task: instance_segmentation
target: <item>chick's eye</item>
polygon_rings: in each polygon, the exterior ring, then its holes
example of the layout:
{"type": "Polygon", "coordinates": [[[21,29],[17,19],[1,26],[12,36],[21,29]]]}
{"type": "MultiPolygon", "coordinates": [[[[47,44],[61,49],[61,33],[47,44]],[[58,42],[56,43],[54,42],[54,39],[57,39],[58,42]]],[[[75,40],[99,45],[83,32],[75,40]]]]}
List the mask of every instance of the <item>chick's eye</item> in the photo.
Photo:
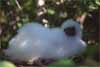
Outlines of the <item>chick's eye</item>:
{"type": "Polygon", "coordinates": [[[76,34],[76,32],[75,27],[69,27],[65,29],[64,30],[65,34],[69,36],[75,36],[76,34]]]}

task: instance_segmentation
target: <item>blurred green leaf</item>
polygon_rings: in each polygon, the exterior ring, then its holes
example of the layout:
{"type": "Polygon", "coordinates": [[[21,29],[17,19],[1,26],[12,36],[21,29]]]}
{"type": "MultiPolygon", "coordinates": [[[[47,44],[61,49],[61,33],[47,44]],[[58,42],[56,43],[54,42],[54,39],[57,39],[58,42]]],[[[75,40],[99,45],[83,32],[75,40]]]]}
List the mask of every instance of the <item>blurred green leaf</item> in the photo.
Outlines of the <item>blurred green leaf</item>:
{"type": "Polygon", "coordinates": [[[49,9],[51,8],[47,9],[48,14],[53,15],[55,14],[55,10],[53,9],[49,9]]]}
{"type": "Polygon", "coordinates": [[[64,58],[65,59],[57,60],[59,61],[52,63],[54,64],[52,64],[47,67],[67,67],[68,66],[69,67],[74,66],[74,62],[72,60],[64,58]]]}
{"type": "Polygon", "coordinates": [[[29,19],[27,15],[25,18],[22,18],[22,22],[25,22],[23,23],[28,22],[29,22],[29,19]]]}
{"type": "Polygon", "coordinates": [[[15,0],[10,0],[10,3],[15,6],[16,4],[15,0]]]}
{"type": "Polygon", "coordinates": [[[92,53],[96,53],[95,52],[98,48],[99,45],[96,45],[88,44],[88,46],[85,52],[85,55],[89,57],[90,57],[94,54],[92,53]]]}
{"type": "Polygon", "coordinates": [[[16,67],[13,63],[6,61],[0,61],[0,67],[16,67]]]}
{"type": "Polygon", "coordinates": [[[89,6],[90,10],[94,10],[99,8],[98,7],[93,5],[91,5],[89,6]]]}
{"type": "Polygon", "coordinates": [[[95,0],[95,2],[99,7],[100,5],[100,0],[95,0]]]}
{"type": "Polygon", "coordinates": [[[22,23],[17,23],[18,28],[22,27],[22,23]]]}

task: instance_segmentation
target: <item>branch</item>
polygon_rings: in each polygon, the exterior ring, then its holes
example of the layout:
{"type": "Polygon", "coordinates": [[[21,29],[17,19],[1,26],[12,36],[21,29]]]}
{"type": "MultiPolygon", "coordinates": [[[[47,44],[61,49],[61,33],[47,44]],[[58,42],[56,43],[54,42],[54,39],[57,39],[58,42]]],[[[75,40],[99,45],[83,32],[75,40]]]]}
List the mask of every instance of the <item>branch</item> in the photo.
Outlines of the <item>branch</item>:
{"type": "Polygon", "coordinates": [[[79,23],[80,21],[80,23],[82,26],[87,15],[87,13],[84,13],[80,16],[76,17],[76,19],[79,23]]]}
{"type": "Polygon", "coordinates": [[[19,10],[22,10],[22,8],[18,1],[16,0],[15,1],[16,5],[18,6],[19,10]]]}

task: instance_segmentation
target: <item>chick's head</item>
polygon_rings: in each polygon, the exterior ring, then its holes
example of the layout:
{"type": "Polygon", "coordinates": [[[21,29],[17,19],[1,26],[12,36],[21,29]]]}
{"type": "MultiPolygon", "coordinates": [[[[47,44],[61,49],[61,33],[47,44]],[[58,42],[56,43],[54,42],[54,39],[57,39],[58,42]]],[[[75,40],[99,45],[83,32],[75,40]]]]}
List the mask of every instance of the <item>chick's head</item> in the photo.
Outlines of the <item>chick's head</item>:
{"type": "Polygon", "coordinates": [[[80,24],[72,19],[68,19],[70,20],[66,20],[61,26],[61,27],[64,31],[67,36],[77,36],[81,37],[81,29],[80,24]]]}

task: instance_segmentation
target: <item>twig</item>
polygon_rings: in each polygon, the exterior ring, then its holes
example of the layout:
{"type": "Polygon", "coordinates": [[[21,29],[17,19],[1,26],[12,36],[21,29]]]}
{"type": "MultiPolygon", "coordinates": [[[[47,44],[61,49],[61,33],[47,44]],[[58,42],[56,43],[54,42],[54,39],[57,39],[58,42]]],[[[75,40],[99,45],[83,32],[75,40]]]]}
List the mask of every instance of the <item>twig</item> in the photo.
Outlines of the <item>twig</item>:
{"type": "Polygon", "coordinates": [[[82,15],[77,17],[76,20],[80,22],[81,25],[82,23],[82,26],[87,15],[87,13],[83,13],[82,15]]]}
{"type": "Polygon", "coordinates": [[[19,10],[22,10],[22,8],[18,1],[16,0],[15,0],[17,7],[18,5],[19,10]]]}

